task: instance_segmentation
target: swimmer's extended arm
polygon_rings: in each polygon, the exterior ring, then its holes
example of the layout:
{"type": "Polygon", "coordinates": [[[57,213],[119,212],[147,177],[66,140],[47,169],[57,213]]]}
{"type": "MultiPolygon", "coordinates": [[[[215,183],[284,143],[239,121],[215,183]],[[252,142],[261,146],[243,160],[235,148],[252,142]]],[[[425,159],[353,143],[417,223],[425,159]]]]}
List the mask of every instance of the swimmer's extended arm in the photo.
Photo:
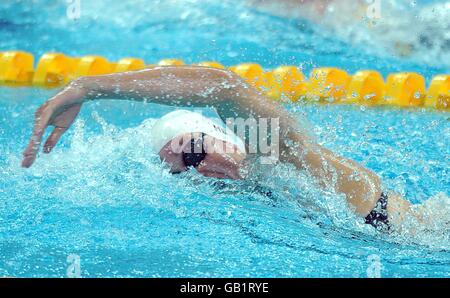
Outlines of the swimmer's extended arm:
{"type": "MultiPolygon", "coordinates": [[[[35,113],[35,123],[32,137],[28,146],[24,153],[23,166],[28,168],[34,162],[43,134],[49,125],[56,126],[44,145],[44,152],[48,153],[55,146],[59,139],[75,119],[83,103],[90,100],[101,99],[126,99],[156,103],[174,106],[208,106],[215,107],[221,117],[242,117],[246,118],[250,115],[257,117],[279,117],[283,119],[281,125],[291,119],[288,113],[280,107],[260,96],[257,91],[247,85],[236,75],[229,71],[206,67],[186,66],[169,67],[157,67],[139,71],[97,76],[82,77],[75,80],[60,92],[43,104],[35,113]],[[258,103],[257,101],[261,98],[265,99],[258,103]]],[[[290,127],[296,123],[292,121],[284,127],[290,127]]]]}
{"type": "Polygon", "coordinates": [[[223,119],[230,117],[279,118],[280,128],[280,157],[282,161],[292,163],[297,167],[308,171],[324,186],[333,187],[336,191],[346,194],[349,204],[359,215],[366,216],[375,205],[381,193],[380,182],[376,174],[352,161],[335,155],[330,151],[313,142],[306,136],[302,134],[295,119],[277,103],[273,102],[245,83],[240,77],[229,71],[197,66],[177,66],[175,67],[160,67],[139,71],[91,77],[85,77],[77,79],[38,109],[33,134],[24,155],[22,166],[29,167],[34,162],[43,134],[49,125],[56,126],[44,145],[44,152],[48,154],[77,116],[81,106],[85,101],[97,99],[126,99],[178,106],[210,106],[215,108],[223,119]]]}

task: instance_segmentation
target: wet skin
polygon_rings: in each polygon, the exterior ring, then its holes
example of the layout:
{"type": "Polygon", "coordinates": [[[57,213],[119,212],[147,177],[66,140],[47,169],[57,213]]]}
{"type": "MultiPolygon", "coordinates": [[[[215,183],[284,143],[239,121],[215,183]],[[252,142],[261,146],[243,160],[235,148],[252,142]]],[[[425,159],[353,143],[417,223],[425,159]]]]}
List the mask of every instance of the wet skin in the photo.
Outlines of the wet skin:
{"type": "MultiPolygon", "coordinates": [[[[83,103],[90,100],[109,99],[119,99],[150,102],[181,107],[214,107],[222,120],[233,118],[279,119],[279,147],[280,155],[279,162],[290,163],[299,169],[307,171],[318,183],[321,187],[334,189],[337,193],[344,193],[350,209],[363,218],[372,211],[382,192],[381,180],[374,172],[351,160],[338,155],[318,144],[305,133],[294,118],[278,103],[267,98],[256,89],[252,87],[231,71],[199,66],[166,66],[137,71],[79,78],[46,102],[36,111],[34,129],[29,143],[23,154],[22,167],[29,167],[34,163],[44,133],[48,126],[54,126],[54,129],[44,144],[44,153],[49,153],[76,118],[83,103]]],[[[206,176],[236,179],[240,178],[238,168],[242,157],[211,154],[207,155],[204,162],[197,169],[206,176]]],[[[411,212],[410,203],[399,196],[389,195],[388,213],[390,221],[399,222],[411,212]]],[[[162,159],[168,161],[175,170],[184,170],[179,157],[164,149],[160,154],[162,159]]]]}

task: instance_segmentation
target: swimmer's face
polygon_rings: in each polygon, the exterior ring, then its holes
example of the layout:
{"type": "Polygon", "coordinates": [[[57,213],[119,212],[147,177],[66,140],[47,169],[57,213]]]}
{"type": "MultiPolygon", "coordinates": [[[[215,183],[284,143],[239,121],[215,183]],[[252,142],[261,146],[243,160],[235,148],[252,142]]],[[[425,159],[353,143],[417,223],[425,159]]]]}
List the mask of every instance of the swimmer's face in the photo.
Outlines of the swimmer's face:
{"type": "MultiPolygon", "coordinates": [[[[224,179],[241,179],[239,172],[241,163],[245,157],[245,152],[240,152],[235,145],[215,138],[208,135],[203,135],[203,148],[206,154],[199,164],[194,168],[201,174],[205,176],[224,179]]],[[[160,150],[159,155],[161,159],[169,164],[171,169],[171,173],[180,173],[188,170],[189,168],[186,164],[186,160],[183,153],[191,153],[192,149],[191,145],[193,140],[197,144],[201,144],[202,140],[201,133],[192,133],[181,135],[169,142],[160,150]]],[[[201,151],[193,151],[197,153],[201,151]]]]}

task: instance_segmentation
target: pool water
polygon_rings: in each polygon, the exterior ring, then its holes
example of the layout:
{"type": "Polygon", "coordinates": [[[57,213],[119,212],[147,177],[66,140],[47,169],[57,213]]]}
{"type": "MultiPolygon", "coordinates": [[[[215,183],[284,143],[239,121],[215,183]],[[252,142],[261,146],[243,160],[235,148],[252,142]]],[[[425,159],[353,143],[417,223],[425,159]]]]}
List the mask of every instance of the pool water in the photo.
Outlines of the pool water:
{"type": "MultiPolygon", "coordinates": [[[[85,104],[76,123],[50,156],[41,154],[33,167],[25,170],[20,167],[21,154],[30,136],[33,111],[57,90],[0,87],[0,276],[39,277],[70,277],[74,258],[79,260],[80,277],[362,277],[371,276],[394,277],[450,277],[450,196],[450,116],[449,112],[345,106],[298,104],[284,104],[298,118],[308,117],[313,132],[321,144],[374,170],[382,177],[385,188],[402,194],[414,203],[421,203],[432,197],[427,206],[436,219],[435,228],[412,235],[380,235],[351,213],[341,195],[318,189],[311,178],[287,165],[261,169],[250,181],[222,182],[202,177],[194,171],[174,177],[148,148],[151,141],[149,130],[154,120],[173,109],[159,105],[116,101],[105,101],[85,104]]],[[[23,49],[38,56],[48,51],[59,51],[69,55],[99,54],[113,60],[129,56],[141,57],[150,62],[169,57],[182,58],[188,63],[204,60],[217,60],[227,65],[248,61],[257,62],[268,68],[284,64],[301,65],[306,74],[314,66],[337,66],[352,72],[362,68],[374,68],[383,73],[410,70],[423,74],[428,80],[435,74],[448,73],[449,69],[441,63],[432,64],[375,52],[371,47],[333,36],[309,21],[276,17],[248,6],[242,1],[192,1],[138,1],[127,3],[100,1],[82,2],[81,19],[74,21],[66,17],[66,1],[33,1],[31,5],[12,0],[0,5],[0,50],[23,49]]]]}

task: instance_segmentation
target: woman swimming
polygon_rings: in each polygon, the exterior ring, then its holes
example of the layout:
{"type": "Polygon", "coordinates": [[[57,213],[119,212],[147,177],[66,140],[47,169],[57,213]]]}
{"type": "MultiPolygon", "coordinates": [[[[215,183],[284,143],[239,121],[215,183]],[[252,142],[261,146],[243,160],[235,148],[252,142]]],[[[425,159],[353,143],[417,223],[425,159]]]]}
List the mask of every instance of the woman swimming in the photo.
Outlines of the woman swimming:
{"type": "MultiPolygon", "coordinates": [[[[397,195],[383,192],[380,179],[375,173],[353,161],[337,155],[316,143],[303,130],[295,119],[277,103],[265,97],[231,71],[199,66],[166,66],[131,72],[78,78],[56,95],[43,104],[36,112],[34,128],[30,142],[23,155],[22,167],[30,167],[35,160],[46,128],[51,125],[54,129],[44,144],[43,153],[49,153],[72,124],[78,114],[83,103],[90,100],[105,99],[124,99],[156,103],[174,106],[197,107],[213,107],[224,122],[228,119],[277,119],[279,161],[292,164],[299,169],[307,171],[323,188],[332,188],[336,192],[345,194],[349,207],[367,223],[381,230],[400,229],[402,221],[409,215],[420,220],[420,214],[416,213],[409,202],[397,195]]],[[[229,179],[241,179],[245,178],[241,173],[246,161],[252,155],[262,154],[258,152],[252,153],[248,140],[243,140],[234,134],[234,129],[225,129],[210,119],[197,113],[186,111],[177,111],[168,114],[157,121],[152,129],[152,145],[161,158],[169,165],[171,173],[179,173],[193,167],[204,176],[229,179]]]]}

